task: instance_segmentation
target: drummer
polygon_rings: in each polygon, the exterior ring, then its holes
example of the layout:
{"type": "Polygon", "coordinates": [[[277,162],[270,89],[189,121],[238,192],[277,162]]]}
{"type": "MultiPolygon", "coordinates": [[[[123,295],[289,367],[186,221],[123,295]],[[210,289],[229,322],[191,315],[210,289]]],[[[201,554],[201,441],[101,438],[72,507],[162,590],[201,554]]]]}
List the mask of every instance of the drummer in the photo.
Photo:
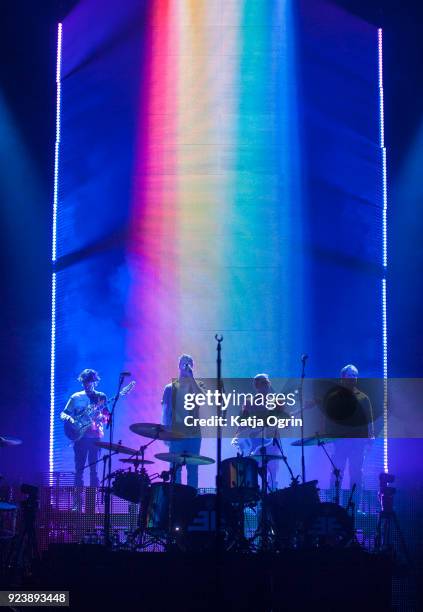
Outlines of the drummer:
{"type": "MultiPolygon", "coordinates": [[[[187,354],[182,354],[179,359],[179,373],[178,378],[164,388],[162,403],[162,423],[165,427],[177,430],[186,431],[184,424],[184,418],[186,414],[184,403],[185,394],[200,393],[204,391],[194,377],[193,371],[194,365],[193,358],[187,354]]],[[[201,430],[199,426],[189,428],[193,435],[188,438],[186,437],[180,440],[165,442],[168,446],[171,453],[179,453],[186,452],[198,455],[200,453],[201,441],[201,430]]],[[[198,489],[198,465],[186,465],[187,477],[187,484],[198,489]]],[[[182,468],[177,469],[176,480],[177,484],[181,482],[181,474],[182,468]]]]}
{"type": "MultiPolygon", "coordinates": [[[[243,456],[256,455],[260,455],[262,446],[267,447],[272,446],[272,450],[269,450],[270,453],[274,452],[278,452],[276,445],[274,445],[274,438],[266,438],[260,437],[262,430],[257,428],[253,429],[248,427],[239,427],[234,438],[231,441],[232,446],[243,456]]],[[[274,392],[268,373],[259,373],[254,377],[253,384],[256,395],[265,396],[274,392]]],[[[269,477],[269,485],[271,489],[277,489],[277,484],[276,476],[277,474],[277,461],[270,461],[268,465],[269,477]]],[[[257,415],[259,412],[263,412],[263,404],[255,406],[254,402],[245,404],[242,409],[242,416],[247,417],[253,413],[257,415]]],[[[278,435],[275,429],[275,437],[278,435]]]]}

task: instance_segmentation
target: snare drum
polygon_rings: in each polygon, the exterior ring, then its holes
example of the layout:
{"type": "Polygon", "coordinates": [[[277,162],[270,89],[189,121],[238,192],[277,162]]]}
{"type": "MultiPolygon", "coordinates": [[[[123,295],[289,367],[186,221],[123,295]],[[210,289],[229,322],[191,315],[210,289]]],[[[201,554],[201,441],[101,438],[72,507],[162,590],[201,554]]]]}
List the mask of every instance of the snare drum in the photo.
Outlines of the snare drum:
{"type": "Polygon", "coordinates": [[[153,483],[150,488],[147,505],[146,516],[146,530],[152,533],[163,534],[168,531],[170,514],[169,509],[170,494],[173,498],[172,511],[172,531],[179,531],[184,529],[190,518],[192,511],[192,506],[197,493],[196,488],[189,486],[180,484],[160,483],[153,483]],[[173,486],[173,491],[170,490],[173,486]]]}
{"type": "Polygon", "coordinates": [[[258,475],[258,465],[256,461],[249,457],[237,457],[224,460],[221,464],[221,480],[223,497],[231,503],[248,503],[257,500],[259,496],[258,475]]]}
{"type": "Polygon", "coordinates": [[[115,478],[112,484],[112,493],[118,497],[127,501],[135,503],[138,503],[144,500],[147,496],[150,483],[150,479],[146,473],[121,470],[114,472],[115,478]]]}

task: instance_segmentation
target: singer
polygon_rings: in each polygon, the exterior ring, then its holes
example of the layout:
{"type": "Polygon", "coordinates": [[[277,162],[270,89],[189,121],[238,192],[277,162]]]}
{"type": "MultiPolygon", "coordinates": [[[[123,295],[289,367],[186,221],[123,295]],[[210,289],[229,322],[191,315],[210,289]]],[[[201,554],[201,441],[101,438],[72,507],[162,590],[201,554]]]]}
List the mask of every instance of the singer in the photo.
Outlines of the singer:
{"type": "MultiPolygon", "coordinates": [[[[190,355],[184,354],[179,357],[179,374],[178,379],[167,385],[164,390],[162,402],[162,424],[166,427],[176,430],[185,431],[184,418],[186,417],[185,402],[186,404],[185,396],[188,394],[200,394],[205,391],[194,378],[193,370],[194,364],[193,359],[190,355]]],[[[190,437],[179,440],[166,443],[169,447],[169,452],[176,453],[186,452],[198,455],[200,453],[201,441],[201,429],[196,420],[197,425],[190,426],[190,437]]],[[[198,489],[198,465],[187,465],[187,484],[198,489]]],[[[198,419],[199,413],[198,405],[191,414],[193,418],[198,419]]],[[[181,483],[181,470],[177,469],[176,482],[181,483]]]]}

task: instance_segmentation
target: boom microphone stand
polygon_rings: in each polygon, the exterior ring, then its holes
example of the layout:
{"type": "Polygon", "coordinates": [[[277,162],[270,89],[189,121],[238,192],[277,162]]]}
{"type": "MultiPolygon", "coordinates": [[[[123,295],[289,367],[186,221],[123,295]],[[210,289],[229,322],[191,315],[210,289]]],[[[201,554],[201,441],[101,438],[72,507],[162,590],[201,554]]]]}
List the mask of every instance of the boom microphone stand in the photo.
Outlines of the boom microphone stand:
{"type": "MultiPolygon", "coordinates": [[[[316,435],[318,446],[321,447],[328,459],[332,467],[332,472],[335,478],[335,497],[334,501],[338,506],[340,503],[340,498],[341,476],[341,471],[335,464],[332,458],[326,449],[326,443],[324,439],[320,439],[318,432],[316,432],[316,435]]],[[[352,496],[356,486],[355,483],[352,490],[351,495],[352,496]]],[[[352,497],[351,497],[348,506],[350,504],[352,497]]]]}
{"type": "Polygon", "coordinates": [[[220,417],[221,417],[221,407],[220,400],[223,388],[221,376],[221,344],[224,336],[216,334],[215,339],[217,342],[217,389],[219,393],[219,400],[217,404],[217,414],[218,418],[217,433],[216,471],[216,546],[218,555],[222,550],[222,546],[223,542],[221,525],[222,523],[222,501],[221,478],[222,447],[220,417]]]}
{"type": "Polygon", "coordinates": [[[126,376],[130,376],[128,372],[122,372],[119,376],[117,393],[114,398],[107,426],[109,430],[109,447],[105,464],[107,463],[107,482],[105,488],[104,528],[104,544],[107,549],[111,547],[110,533],[111,517],[111,491],[110,487],[111,477],[111,469],[112,463],[111,459],[112,455],[113,431],[114,425],[114,415],[116,406],[119,399],[124,380],[126,376]]]}
{"type": "Polygon", "coordinates": [[[295,477],[293,472],[289,464],[287,457],[284,452],[283,449],[282,445],[279,439],[275,435],[273,439],[273,443],[278,449],[280,453],[282,459],[289,472],[291,480],[291,485],[298,485],[298,482],[299,476],[295,477]]]}

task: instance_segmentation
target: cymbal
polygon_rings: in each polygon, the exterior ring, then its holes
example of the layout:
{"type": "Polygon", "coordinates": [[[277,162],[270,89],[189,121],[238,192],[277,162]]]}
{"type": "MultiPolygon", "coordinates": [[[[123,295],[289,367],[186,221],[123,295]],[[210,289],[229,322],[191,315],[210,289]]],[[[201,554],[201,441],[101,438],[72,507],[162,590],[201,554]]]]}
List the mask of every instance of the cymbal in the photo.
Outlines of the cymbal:
{"type": "Polygon", "coordinates": [[[153,461],[144,459],[145,460],[140,459],[128,458],[123,458],[119,460],[122,461],[120,462],[136,465],[142,465],[140,464],[147,465],[151,465],[155,463],[153,461]]]}
{"type": "MultiPolygon", "coordinates": [[[[304,446],[318,445],[322,443],[324,444],[329,443],[334,441],[334,438],[323,437],[316,436],[312,436],[310,437],[304,438],[304,446]]],[[[301,446],[301,439],[300,439],[291,443],[292,446],[301,446]]]]}
{"type": "Polygon", "coordinates": [[[130,430],[134,433],[141,436],[149,438],[167,441],[178,440],[183,439],[183,435],[172,430],[160,424],[152,423],[135,423],[130,426],[130,430]]]}
{"type": "Polygon", "coordinates": [[[1,435],[0,438],[0,447],[3,447],[14,446],[22,444],[22,440],[11,436],[1,435]]]}
{"type": "MultiPolygon", "coordinates": [[[[283,459],[281,455],[269,454],[265,454],[264,457],[265,457],[267,461],[277,460],[281,460],[283,459]]],[[[251,457],[255,459],[260,460],[262,459],[262,455],[260,454],[255,454],[253,455],[249,455],[249,457],[251,457]]]]}
{"type": "Polygon", "coordinates": [[[136,455],[138,452],[138,450],[123,446],[124,445],[114,443],[110,444],[111,443],[100,441],[95,442],[95,444],[99,447],[108,450],[117,451],[115,452],[132,455],[136,455]]]}
{"type": "Polygon", "coordinates": [[[178,453],[159,453],[154,456],[160,460],[181,465],[206,465],[215,463],[214,459],[204,456],[197,455],[183,451],[184,452],[178,453]]]}

